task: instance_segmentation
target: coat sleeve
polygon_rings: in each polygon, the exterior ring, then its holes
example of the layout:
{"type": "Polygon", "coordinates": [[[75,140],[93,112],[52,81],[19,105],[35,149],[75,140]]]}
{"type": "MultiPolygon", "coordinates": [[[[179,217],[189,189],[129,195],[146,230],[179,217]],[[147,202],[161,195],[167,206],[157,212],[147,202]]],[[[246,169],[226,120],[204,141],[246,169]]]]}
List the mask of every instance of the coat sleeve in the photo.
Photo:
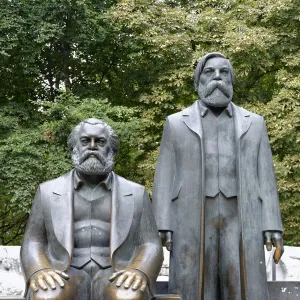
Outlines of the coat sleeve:
{"type": "Polygon", "coordinates": [[[137,236],[137,252],[134,258],[129,267],[130,268],[136,269],[142,272],[147,276],[150,290],[152,294],[154,294],[155,288],[155,283],[162,265],[163,259],[163,252],[161,243],[153,214],[150,200],[147,192],[144,188],[143,205],[142,215],[140,220],[140,224],[137,236]]]}
{"type": "Polygon", "coordinates": [[[262,200],[262,223],[263,231],[283,231],[277,188],[275,175],[273,163],[271,150],[266,127],[265,122],[263,121],[261,134],[261,138],[259,151],[258,158],[258,177],[260,188],[260,196],[262,200]]]}
{"type": "Polygon", "coordinates": [[[163,230],[172,231],[171,218],[171,212],[172,196],[174,181],[175,181],[176,171],[175,155],[174,148],[172,140],[172,134],[171,125],[168,117],[164,127],[161,143],[160,146],[160,150],[155,172],[153,190],[152,200],[153,208],[154,213],[157,224],[158,230],[163,230]]]}
{"type": "Polygon", "coordinates": [[[25,276],[27,282],[33,274],[42,269],[52,268],[49,260],[46,253],[47,245],[47,240],[45,227],[43,215],[43,211],[41,203],[41,192],[39,187],[35,197],[33,203],[30,216],[27,225],[24,236],[23,241],[21,248],[21,261],[25,276]]]}

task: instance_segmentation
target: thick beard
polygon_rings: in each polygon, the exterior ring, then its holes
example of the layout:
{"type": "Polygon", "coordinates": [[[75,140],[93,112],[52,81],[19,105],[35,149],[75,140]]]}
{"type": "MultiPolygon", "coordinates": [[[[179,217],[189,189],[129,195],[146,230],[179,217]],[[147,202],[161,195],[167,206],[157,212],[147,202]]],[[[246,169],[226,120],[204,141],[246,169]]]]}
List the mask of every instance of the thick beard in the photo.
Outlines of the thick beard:
{"type": "Polygon", "coordinates": [[[200,98],[206,105],[214,107],[225,107],[231,102],[233,93],[233,89],[232,85],[228,85],[223,82],[219,81],[221,82],[210,82],[208,85],[204,86],[204,85],[200,83],[198,89],[198,93],[200,97],[200,98]]]}
{"type": "Polygon", "coordinates": [[[75,148],[74,148],[71,155],[72,162],[73,166],[78,172],[89,175],[104,175],[109,173],[113,170],[114,164],[114,156],[112,152],[111,150],[106,158],[102,157],[98,152],[89,151],[85,151],[82,156],[80,156],[79,151],[75,148]],[[90,157],[92,152],[95,156],[90,157]]]}

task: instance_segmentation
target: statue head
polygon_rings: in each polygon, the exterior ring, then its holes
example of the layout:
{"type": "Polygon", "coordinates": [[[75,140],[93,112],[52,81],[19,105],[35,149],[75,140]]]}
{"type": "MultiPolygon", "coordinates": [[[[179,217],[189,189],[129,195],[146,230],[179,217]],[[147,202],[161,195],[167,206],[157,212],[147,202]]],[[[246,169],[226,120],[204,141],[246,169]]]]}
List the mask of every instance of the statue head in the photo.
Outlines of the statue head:
{"type": "Polygon", "coordinates": [[[232,99],[233,93],[233,89],[234,75],[233,68],[231,64],[227,58],[222,54],[217,52],[213,52],[207,54],[201,58],[196,68],[194,78],[194,85],[198,92],[200,98],[206,105],[214,107],[224,107],[228,105],[232,99]]]}
{"type": "Polygon", "coordinates": [[[68,146],[72,160],[73,167],[79,172],[89,175],[104,175],[110,173],[114,166],[114,158],[119,150],[119,138],[113,129],[106,123],[102,120],[94,118],[89,118],[75,126],[68,137],[68,146]]]}

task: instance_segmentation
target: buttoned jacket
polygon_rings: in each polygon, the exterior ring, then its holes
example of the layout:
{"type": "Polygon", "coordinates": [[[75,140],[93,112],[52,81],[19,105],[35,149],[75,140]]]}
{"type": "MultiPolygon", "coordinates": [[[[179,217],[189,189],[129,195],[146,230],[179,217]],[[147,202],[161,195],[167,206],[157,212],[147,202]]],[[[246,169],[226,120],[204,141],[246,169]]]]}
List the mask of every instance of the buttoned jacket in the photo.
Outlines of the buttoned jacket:
{"type": "MultiPolygon", "coordinates": [[[[65,271],[69,268],[72,259],[74,223],[73,219],[74,189],[73,170],[60,177],[40,185],[35,197],[25,233],[21,251],[21,259],[26,279],[29,280],[34,273],[42,269],[52,268],[65,271]]],[[[110,257],[112,267],[116,270],[131,268],[139,270],[147,276],[149,285],[152,292],[154,291],[154,285],[162,263],[163,257],[161,243],[159,238],[148,195],[144,187],[112,173],[112,201],[110,243],[110,257]]]]}

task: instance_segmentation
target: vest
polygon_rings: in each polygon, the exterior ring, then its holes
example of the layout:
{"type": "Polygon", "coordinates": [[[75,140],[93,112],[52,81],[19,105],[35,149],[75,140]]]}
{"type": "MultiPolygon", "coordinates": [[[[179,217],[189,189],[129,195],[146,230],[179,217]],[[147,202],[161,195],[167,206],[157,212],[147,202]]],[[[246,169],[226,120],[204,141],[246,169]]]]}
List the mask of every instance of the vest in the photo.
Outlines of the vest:
{"type": "Polygon", "coordinates": [[[102,192],[100,196],[96,193],[96,198],[92,200],[86,186],[84,189],[74,192],[74,247],[73,256],[71,264],[73,266],[79,268],[86,264],[90,261],[93,260],[103,268],[111,267],[110,256],[110,247],[111,203],[111,191],[106,190],[103,194],[104,187],[99,187],[96,189],[102,189],[102,192]]]}
{"type": "Polygon", "coordinates": [[[204,107],[200,104],[204,136],[205,170],[205,190],[206,196],[214,197],[221,191],[227,198],[237,196],[237,186],[236,163],[236,156],[235,137],[234,122],[232,114],[230,115],[229,109],[225,109],[217,118],[208,108],[204,107]]]}

